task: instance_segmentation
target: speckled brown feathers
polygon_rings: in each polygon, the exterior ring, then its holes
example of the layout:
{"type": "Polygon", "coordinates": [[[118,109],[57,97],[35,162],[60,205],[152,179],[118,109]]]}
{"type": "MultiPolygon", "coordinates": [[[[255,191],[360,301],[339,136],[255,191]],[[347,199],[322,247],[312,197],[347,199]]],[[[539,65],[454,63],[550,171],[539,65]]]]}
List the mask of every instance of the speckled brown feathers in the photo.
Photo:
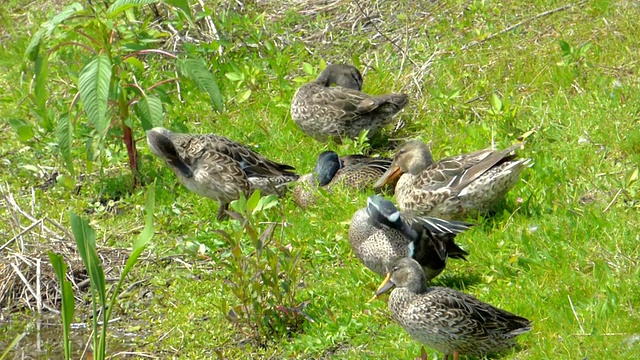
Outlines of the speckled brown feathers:
{"type": "Polygon", "coordinates": [[[393,317],[411,336],[415,340],[445,354],[445,358],[453,353],[455,359],[457,354],[480,355],[499,352],[516,345],[516,336],[531,331],[531,324],[529,320],[483,302],[470,295],[444,287],[427,288],[424,284],[425,276],[419,264],[412,259],[405,258],[398,261],[393,267],[390,274],[377,291],[376,296],[395,287],[390,296],[388,307],[393,317]]]}
{"type": "Polygon", "coordinates": [[[220,208],[218,214],[219,219],[224,218],[224,214],[229,202],[239,198],[241,193],[247,195],[259,188],[262,194],[275,194],[282,195],[286,189],[286,184],[297,179],[297,175],[291,171],[295,169],[288,165],[276,163],[246,147],[227,138],[211,134],[191,134],[175,133],[163,128],[155,128],[147,131],[147,139],[150,149],[155,155],[164,160],[188,189],[202,196],[216,200],[220,202],[220,208]]]}
{"type": "Polygon", "coordinates": [[[376,188],[399,178],[395,190],[396,201],[402,210],[413,210],[421,214],[448,219],[458,219],[489,211],[518,181],[521,171],[530,165],[530,159],[519,159],[513,152],[523,144],[517,144],[503,150],[495,150],[487,149],[468,154],[446,158],[434,164],[430,151],[423,142],[416,140],[407,143],[400,148],[391,167],[375,184],[376,188]]]}
{"type": "Polygon", "coordinates": [[[355,254],[367,268],[381,275],[387,273],[394,262],[400,258],[407,257],[416,259],[424,269],[427,274],[427,280],[431,280],[443,271],[447,263],[448,258],[464,259],[468,253],[456,245],[454,241],[456,235],[468,229],[472,224],[455,221],[447,221],[439,219],[426,217],[418,217],[406,212],[399,212],[391,202],[376,195],[368,197],[367,207],[356,212],[352,218],[349,229],[349,240],[355,254]]]}
{"type": "Polygon", "coordinates": [[[336,64],[327,66],[317,79],[300,87],[294,95],[291,106],[291,113],[294,121],[303,132],[319,141],[325,141],[329,138],[333,138],[337,142],[341,142],[343,138],[356,138],[362,130],[368,129],[370,135],[376,132],[391,122],[392,117],[406,106],[409,98],[404,94],[389,94],[374,96],[361,92],[362,78],[359,71],[351,65],[336,64]],[[339,85],[332,88],[332,84],[339,85]]]}

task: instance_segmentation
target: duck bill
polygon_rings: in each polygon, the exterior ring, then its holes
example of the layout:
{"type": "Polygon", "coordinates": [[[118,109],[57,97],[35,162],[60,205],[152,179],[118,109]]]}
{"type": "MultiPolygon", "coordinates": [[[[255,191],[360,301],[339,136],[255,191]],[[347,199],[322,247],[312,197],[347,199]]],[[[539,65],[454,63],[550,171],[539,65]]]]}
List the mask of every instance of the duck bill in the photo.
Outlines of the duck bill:
{"type": "Polygon", "coordinates": [[[398,179],[402,174],[402,172],[399,167],[392,164],[389,168],[378,180],[374,185],[374,189],[378,189],[389,183],[390,183],[398,179]]]}
{"type": "Polygon", "coordinates": [[[381,284],[376,291],[375,296],[377,297],[384,293],[388,291],[395,286],[395,284],[391,279],[390,275],[392,274],[388,273],[384,280],[381,284]]]}

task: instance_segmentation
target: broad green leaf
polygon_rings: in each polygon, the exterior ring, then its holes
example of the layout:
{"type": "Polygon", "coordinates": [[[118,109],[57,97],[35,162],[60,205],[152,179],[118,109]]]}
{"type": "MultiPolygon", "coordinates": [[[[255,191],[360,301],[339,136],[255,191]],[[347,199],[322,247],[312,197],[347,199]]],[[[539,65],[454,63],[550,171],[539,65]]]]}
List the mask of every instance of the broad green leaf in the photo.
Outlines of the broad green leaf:
{"type": "Polygon", "coordinates": [[[10,125],[17,134],[20,141],[25,142],[33,138],[34,134],[31,125],[20,119],[9,119],[10,125]]]}
{"type": "Polygon", "coordinates": [[[55,15],[48,21],[42,24],[41,28],[35,33],[25,51],[25,56],[31,61],[35,61],[39,53],[39,49],[43,39],[51,35],[51,34],[59,24],[63,22],[78,12],[82,11],[83,7],[78,3],[74,3],[64,8],[60,13],[55,15]]]}
{"type": "Polygon", "coordinates": [[[307,74],[312,76],[316,74],[315,73],[312,65],[306,62],[304,62],[303,65],[303,69],[307,74]]]}
{"type": "Polygon", "coordinates": [[[73,136],[73,125],[69,118],[68,113],[65,113],[60,115],[56,126],[55,133],[57,140],[60,154],[63,160],[68,171],[72,174],[74,174],[73,160],[71,154],[71,147],[73,136]]]}
{"type": "Polygon", "coordinates": [[[48,92],[46,86],[49,78],[48,57],[46,56],[37,56],[35,63],[35,84],[34,91],[36,98],[36,103],[40,106],[44,106],[44,105],[48,99],[48,92]]]}
{"type": "Polygon", "coordinates": [[[236,212],[241,214],[245,214],[246,212],[247,206],[247,201],[246,197],[242,192],[240,196],[240,197],[230,203],[230,208],[234,210],[236,212]]]}
{"type": "Polygon", "coordinates": [[[256,211],[263,211],[275,206],[278,204],[278,196],[274,195],[275,194],[271,194],[269,195],[261,198],[256,207],[256,211]]]}
{"type": "Polygon", "coordinates": [[[494,93],[493,92],[491,99],[491,104],[493,109],[495,113],[499,113],[502,109],[503,104],[499,97],[494,93]]]}
{"type": "Polygon", "coordinates": [[[134,243],[134,250],[145,246],[150,240],[153,236],[154,229],[153,220],[153,216],[155,204],[155,188],[150,186],[147,193],[147,197],[145,205],[146,218],[145,219],[145,226],[143,230],[134,243]]]}
{"type": "Polygon", "coordinates": [[[243,77],[239,74],[235,72],[227,72],[229,73],[225,73],[225,76],[232,81],[237,82],[243,80],[243,77]]]}
{"type": "Polygon", "coordinates": [[[193,22],[192,10],[191,10],[189,2],[186,0],[166,0],[165,2],[170,5],[181,10],[184,14],[189,20],[189,21],[193,22]]]}
{"type": "Polygon", "coordinates": [[[247,201],[246,206],[246,208],[247,212],[251,212],[254,213],[254,211],[260,200],[260,193],[259,189],[256,189],[251,195],[247,201]]]}
{"type": "Polygon", "coordinates": [[[244,102],[249,99],[252,93],[253,92],[249,89],[248,89],[239,96],[236,101],[239,104],[244,102]]]}
{"type": "Polygon", "coordinates": [[[77,247],[90,278],[91,285],[95,290],[100,299],[100,305],[104,308],[106,305],[105,279],[103,270],[100,264],[97,252],[95,240],[95,232],[86,219],[81,218],[70,211],[70,223],[77,247]]]}
{"type": "Polygon", "coordinates": [[[109,89],[112,74],[111,63],[108,57],[104,54],[100,54],[95,57],[86,65],[82,69],[79,76],[79,86],[80,97],[83,103],[85,111],[90,121],[98,131],[101,136],[109,123],[105,118],[108,103],[109,89]]]}
{"type": "Polygon", "coordinates": [[[145,131],[155,127],[159,127],[163,125],[163,108],[161,100],[159,98],[152,96],[148,96],[141,99],[136,106],[139,114],[142,126],[145,131]]]}
{"type": "Polygon", "coordinates": [[[76,187],[76,182],[74,178],[70,176],[64,174],[57,176],[57,183],[70,190],[76,187]]]}
{"type": "Polygon", "coordinates": [[[49,93],[47,87],[49,77],[48,58],[45,54],[45,56],[37,56],[35,63],[35,80],[34,93],[36,101],[36,112],[42,119],[44,123],[49,123],[48,119],[49,115],[46,103],[49,97],[49,93]]]}
{"type": "Polygon", "coordinates": [[[591,48],[592,44],[591,42],[588,42],[586,43],[580,47],[580,56],[585,56],[587,55],[587,51],[591,48]]]}
{"type": "Polygon", "coordinates": [[[108,18],[113,18],[120,13],[134,7],[142,6],[142,5],[161,2],[159,0],[117,0],[108,8],[107,13],[108,18]]]}
{"type": "Polygon", "coordinates": [[[25,56],[29,61],[34,61],[38,58],[41,43],[46,33],[46,29],[42,28],[36,32],[31,39],[25,51],[25,56]]]}
{"type": "Polygon", "coordinates": [[[627,186],[631,186],[633,184],[638,181],[639,175],[639,170],[640,168],[636,167],[636,168],[628,173],[627,178],[626,184],[627,186]]]}
{"type": "Polygon", "coordinates": [[[561,50],[565,53],[563,54],[567,55],[571,53],[571,46],[565,41],[564,40],[560,40],[559,43],[561,50]]]}
{"type": "Polygon", "coordinates": [[[198,88],[208,93],[213,104],[217,110],[222,111],[223,106],[222,103],[222,97],[216,81],[212,73],[207,68],[203,60],[198,58],[199,59],[179,59],[177,63],[180,73],[196,83],[198,88]]]}
{"type": "Polygon", "coordinates": [[[123,61],[133,66],[137,72],[141,73],[144,72],[145,68],[145,66],[141,61],[136,58],[132,56],[133,57],[129,57],[123,61]]]}
{"type": "Polygon", "coordinates": [[[56,27],[60,24],[74,15],[78,12],[82,11],[83,9],[82,5],[76,2],[66,7],[59,13],[55,15],[47,22],[41,26],[47,30],[47,36],[49,36],[56,27]]]}

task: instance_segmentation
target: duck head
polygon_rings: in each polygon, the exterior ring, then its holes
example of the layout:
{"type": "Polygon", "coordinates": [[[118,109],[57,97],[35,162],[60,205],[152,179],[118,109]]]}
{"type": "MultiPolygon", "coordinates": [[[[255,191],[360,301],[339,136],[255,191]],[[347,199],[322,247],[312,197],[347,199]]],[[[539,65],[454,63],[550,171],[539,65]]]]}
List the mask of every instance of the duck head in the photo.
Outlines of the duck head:
{"type": "Polygon", "coordinates": [[[413,140],[406,143],[400,148],[395,156],[391,165],[388,169],[374,185],[375,190],[383,187],[383,186],[396,180],[404,173],[410,173],[414,175],[418,174],[433,164],[433,159],[431,153],[426,145],[421,140],[413,140]]]}
{"type": "Polygon", "coordinates": [[[375,224],[382,224],[397,230],[403,234],[411,243],[415,243],[422,234],[402,219],[401,213],[392,202],[377,195],[372,195],[367,200],[367,212],[371,221],[375,224]]]}
{"type": "Polygon", "coordinates": [[[332,151],[323,151],[319,156],[315,167],[313,173],[318,186],[325,186],[331,182],[335,175],[342,167],[342,165],[338,155],[332,151]]]}
{"type": "Polygon", "coordinates": [[[409,291],[417,294],[422,293],[426,290],[426,276],[421,266],[416,260],[409,258],[400,258],[393,266],[383,282],[378,288],[375,294],[377,297],[393,288],[393,287],[404,288],[409,291]]]}
{"type": "Polygon", "coordinates": [[[362,90],[363,79],[361,74],[357,68],[351,65],[345,64],[331,64],[326,67],[317,78],[316,82],[328,87],[334,84],[343,87],[358,91],[362,90]]]}
{"type": "Polygon", "coordinates": [[[189,178],[193,177],[193,171],[181,158],[174,144],[171,140],[169,136],[171,132],[165,128],[159,127],[151,129],[146,132],[148,145],[151,152],[173,167],[175,170],[180,172],[184,177],[189,178]]]}

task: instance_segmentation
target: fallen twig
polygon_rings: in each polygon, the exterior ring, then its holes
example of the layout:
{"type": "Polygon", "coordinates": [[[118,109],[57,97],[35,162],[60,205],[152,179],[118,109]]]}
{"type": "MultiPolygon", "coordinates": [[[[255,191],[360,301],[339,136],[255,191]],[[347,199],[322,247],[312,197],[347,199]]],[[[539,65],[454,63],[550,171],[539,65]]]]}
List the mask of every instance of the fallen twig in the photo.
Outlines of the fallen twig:
{"type": "Polygon", "coordinates": [[[570,296],[568,294],[568,299],[573,313],[576,320],[580,328],[582,333],[585,334],[584,328],[583,327],[576,312],[575,308],[573,304],[570,296]]]}
{"type": "Polygon", "coordinates": [[[540,13],[534,16],[519,22],[506,28],[499,32],[492,34],[481,40],[472,42],[463,46],[460,50],[466,50],[474,46],[479,45],[488,41],[494,38],[517,28],[534,20],[562,11],[569,9],[576,6],[580,6],[584,5],[587,1],[580,1],[579,3],[566,5],[550,10],[540,13]]]}

